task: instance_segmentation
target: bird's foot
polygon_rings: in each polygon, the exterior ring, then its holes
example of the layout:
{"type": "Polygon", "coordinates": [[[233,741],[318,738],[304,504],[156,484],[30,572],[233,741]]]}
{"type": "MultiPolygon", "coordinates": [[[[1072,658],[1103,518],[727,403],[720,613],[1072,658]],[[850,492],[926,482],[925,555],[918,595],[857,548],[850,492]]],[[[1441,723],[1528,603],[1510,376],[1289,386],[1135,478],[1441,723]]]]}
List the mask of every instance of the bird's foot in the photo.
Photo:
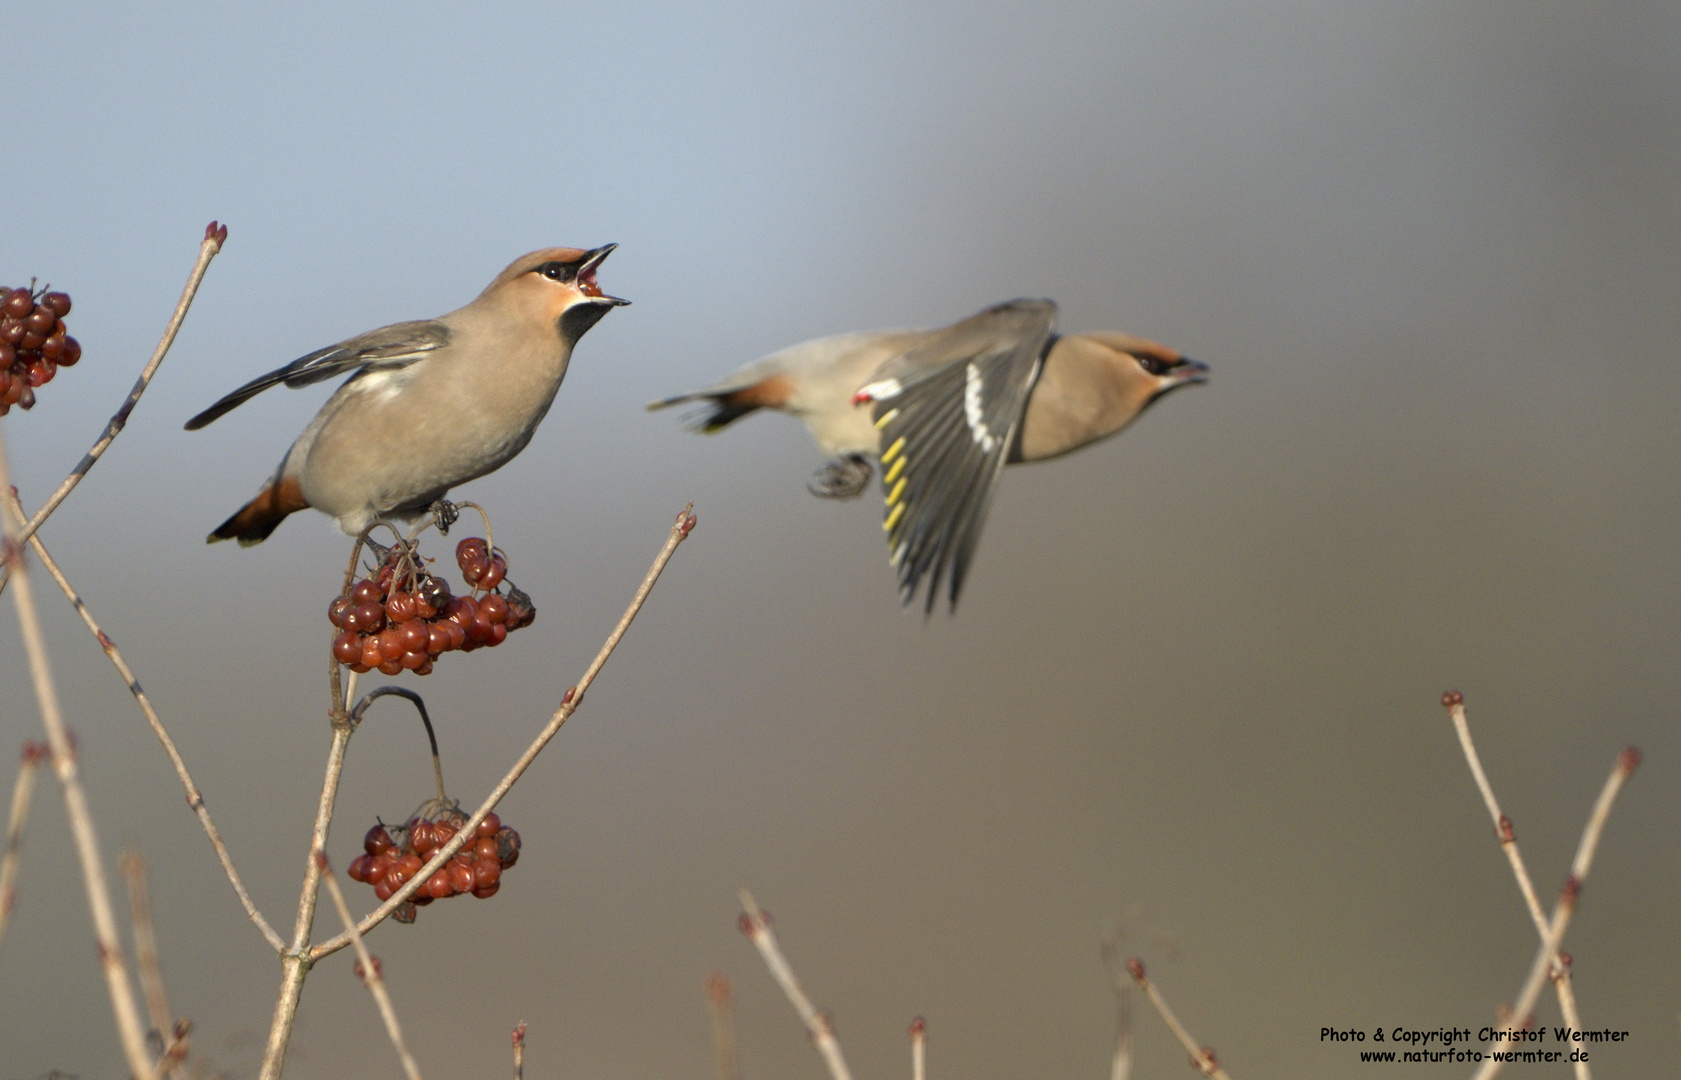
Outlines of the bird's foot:
{"type": "Polygon", "coordinates": [[[460,512],[457,505],[445,499],[438,499],[428,508],[428,512],[432,514],[440,535],[447,535],[449,528],[453,526],[459,518],[460,512]]]}
{"type": "Polygon", "coordinates": [[[861,454],[848,454],[836,457],[814,472],[807,484],[808,489],[813,495],[824,498],[841,499],[854,498],[862,493],[872,478],[873,470],[868,460],[861,454]]]}

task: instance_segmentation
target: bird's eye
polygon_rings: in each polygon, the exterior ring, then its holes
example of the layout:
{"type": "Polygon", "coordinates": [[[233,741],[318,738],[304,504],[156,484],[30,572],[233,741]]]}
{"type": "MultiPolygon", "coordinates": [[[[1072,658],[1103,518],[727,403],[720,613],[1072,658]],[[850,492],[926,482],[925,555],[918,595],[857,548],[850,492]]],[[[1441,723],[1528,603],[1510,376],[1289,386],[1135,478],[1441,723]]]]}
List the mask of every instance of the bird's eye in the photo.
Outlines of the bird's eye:
{"type": "Polygon", "coordinates": [[[1170,365],[1158,357],[1144,355],[1140,355],[1135,358],[1139,364],[1145,371],[1153,376],[1160,377],[1168,372],[1170,365]]]}
{"type": "Polygon", "coordinates": [[[576,271],[573,265],[556,261],[552,261],[542,264],[537,271],[543,276],[552,280],[563,283],[571,282],[574,278],[576,271]]]}

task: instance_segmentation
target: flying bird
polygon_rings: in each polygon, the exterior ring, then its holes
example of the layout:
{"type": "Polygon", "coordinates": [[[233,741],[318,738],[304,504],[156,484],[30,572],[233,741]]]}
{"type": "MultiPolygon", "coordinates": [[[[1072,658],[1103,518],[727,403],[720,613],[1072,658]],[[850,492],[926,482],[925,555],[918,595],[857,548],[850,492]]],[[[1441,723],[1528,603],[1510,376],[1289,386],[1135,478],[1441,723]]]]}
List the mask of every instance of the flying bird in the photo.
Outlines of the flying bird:
{"type": "Polygon", "coordinates": [[[186,430],[201,429],[262,391],[277,385],[301,387],[350,373],[294,443],[259,493],[208,536],[208,542],[236,538],[243,547],[263,542],[286,516],[310,506],[334,518],[340,529],[354,536],[379,518],[413,519],[457,485],[497,470],[526,447],[562,383],[575,343],[611,309],[629,302],[603,293],[595,275],[616,244],[591,249],[547,248],[516,259],[471,303],[436,319],[393,324],[316,351],[240,387],[185,423],[186,430]]]}
{"type": "Polygon", "coordinates": [[[1207,381],[1208,366],[1155,341],[1115,332],[1056,335],[1052,301],[1018,299],[996,305],[938,330],[853,333],[802,342],[748,365],[708,387],[649,404],[651,410],[687,402],[703,402],[693,427],[710,434],[763,407],[800,417],[829,460],[807,483],[813,494],[837,499],[859,495],[872,477],[872,459],[879,463],[885,504],[883,527],[902,599],[909,604],[926,578],[925,611],[931,612],[943,584],[954,610],[1004,464],[1052,459],[1114,434],[1167,393],[1183,385],[1207,381]]]}

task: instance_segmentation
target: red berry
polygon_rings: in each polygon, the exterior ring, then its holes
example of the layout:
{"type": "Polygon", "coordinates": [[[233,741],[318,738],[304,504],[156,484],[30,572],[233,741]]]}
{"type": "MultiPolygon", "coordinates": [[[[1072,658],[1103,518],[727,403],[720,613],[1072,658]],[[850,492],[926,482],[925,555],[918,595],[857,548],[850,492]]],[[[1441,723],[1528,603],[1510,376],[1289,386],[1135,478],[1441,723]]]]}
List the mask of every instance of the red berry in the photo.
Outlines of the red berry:
{"type": "Polygon", "coordinates": [[[385,602],[385,614],[394,623],[401,623],[415,617],[416,611],[416,601],[413,594],[400,591],[393,591],[385,602]]]}
{"type": "Polygon", "coordinates": [[[446,867],[454,893],[464,893],[471,892],[477,884],[472,866],[453,861],[446,867]]]}
{"type": "Polygon", "coordinates": [[[56,373],[56,365],[46,359],[34,359],[27,367],[27,378],[30,386],[37,387],[49,383],[56,373]]]}
{"type": "Polygon", "coordinates": [[[23,320],[27,332],[38,334],[44,338],[50,335],[57,322],[57,316],[48,308],[36,306],[23,320]]]}
{"type": "Polygon", "coordinates": [[[502,873],[502,868],[498,860],[492,859],[480,859],[475,861],[473,869],[477,888],[496,885],[499,881],[502,873]]]}
{"type": "Polygon", "coordinates": [[[395,845],[389,833],[383,825],[376,824],[366,832],[364,840],[364,851],[370,855],[376,856],[395,850],[395,845]]]}
{"type": "Polygon", "coordinates": [[[418,854],[411,852],[400,856],[393,871],[401,874],[404,882],[410,880],[423,867],[423,861],[418,854]]]}
{"type": "Polygon", "coordinates": [[[364,633],[376,633],[385,625],[384,607],[376,602],[360,602],[355,608],[357,624],[355,628],[364,633]]]}
{"type": "Polygon", "coordinates": [[[423,891],[432,898],[439,899],[452,895],[454,891],[448,869],[439,869],[428,879],[423,891]]]}
{"type": "Polygon", "coordinates": [[[346,869],[347,876],[356,881],[363,881],[365,869],[373,857],[367,854],[355,856],[346,869]]]}
{"type": "Polygon", "coordinates": [[[356,633],[350,630],[345,630],[334,639],[332,647],[333,657],[341,664],[355,664],[362,658],[363,648],[361,641],[356,633]]]}
{"type": "Polygon", "coordinates": [[[48,292],[41,297],[39,302],[61,319],[69,314],[72,306],[70,297],[64,292],[48,292]]]}
{"type": "Polygon", "coordinates": [[[406,650],[400,633],[395,627],[388,627],[380,633],[378,640],[378,647],[383,660],[395,662],[400,660],[406,650]]]}
{"type": "Polygon", "coordinates": [[[427,652],[435,656],[451,649],[449,633],[441,626],[433,625],[428,628],[428,635],[427,652]]]}
{"type": "Polygon", "coordinates": [[[41,347],[42,356],[46,359],[57,361],[63,354],[65,347],[65,338],[61,330],[48,337],[41,347]]]}
{"type": "Polygon", "coordinates": [[[397,631],[406,652],[425,652],[430,642],[430,632],[426,624],[416,618],[410,618],[399,626],[397,631]]]}
{"type": "Polygon", "coordinates": [[[494,836],[501,827],[501,821],[498,814],[492,810],[476,827],[476,835],[481,838],[494,836]]]}
{"type": "Polygon", "coordinates": [[[418,855],[428,855],[435,850],[437,844],[433,824],[425,819],[417,819],[411,823],[409,831],[409,845],[418,855]]]}
{"type": "Polygon", "coordinates": [[[81,358],[82,348],[79,343],[74,337],[65,336],[65,351],[58,361],[61,366],[72,366],[81,358]]]}
{"type": "Polygon", "coordinates": [[[355,607],[350,598],[340,596],[334,599],[329,606],[328,618],[331,624],[337,627],[345,628],[344,616],[355,607]]]}
{"type": "MultiPolygon", "coordinates": [[[[412,895],[409,902],[416,907],[427,906],[435,899],[422,888],[412,895]]],[[[398,909],[393,910],[392,916],[400,922],[405,921],[401,916],[401,904],[398,909]]],[[[412,918],[407,921],[413,922],[412,918]]]]}
{"type": "Polygon", "coordinates": [[[435,841],[435,849],[444,847],[452,840],[458,831],[453,824],[446,821],[438,821],[433,826],[435,841]]]}
{"type": "Polygon", "coordinates": [[[417,672],[431,661],[425,652],[415,652],[411,651],[405,653],[398,662],[403,669],[417,672]]]}
{"type": "Polygon", "coordinates": [[[394,676],[400,674],[403,669],[401,660],[383,661],[377,666],[383,675],[394,676]]]}
{"type": "Polygon", "coordinates": [[[358,674],[365,674],[372,670],[368,665],[358,662],[353,664],[349,665],[350,669],[358,674]]]}
{"type": "Polygon", "coordinates": [[[508,632],[508,627],[501,624],[492,624],[490,628],[491,632],[491,636],[486,640],[485,644],[492,647],[501,645],[506,639],[508,632]]]}
{"type": "Polygon", "coordinates": [[[471,847],[474,860],[485,859],[500,861],[499,848],[493,835],[488,837],[480,836],[471,847]]]}
{"type": "Polygon", "coordinates": [[[480,576],[477,583],[482,589],[493,589],[503,580],[506,574],[506,561],[502,556],[498,555],[492,558],[480,576]]]}
{"type": "Polygon", "coordinates": [[[460,650],[466,645],[466,636],[464,628],[459,624],[453,621],[447,621],[442,625],[449,636],[450,650],[460,650]]]}
{"type": "Polygon", "coordinates": [[[20,320],[30,314],[34,307],[34,301],[28,289],[22,288],[15,288],[0,307],[7,316],[20,320]]]}
{"type": "Polygon", "coordinates": [[[382,902],[388,900],[401,885],[392,885],[389,873],[374,883],[374,889],[377,899],[382,902]]]}
{"type": "Polygon", "coordinates": [[[485,540],[477,537],[467,537],[458,543],[456,551],[457,562],[464,572],[470,563],[481,562],[489,559],[489,550],[485,540]]]}
{"type": "Polygon", "coordinates": [[[509,613],[509,606],[507,602],[502,596],[493,593],[484,597],[480,602],[480,610],[489,622],[496,624],[502,624],[507,620],[509,613]]]}
{"type": "Polygon", "coordinates": [[[474,620],[478,612],[478,605],[471,597],[459,597],[452,600],[448,606],[448,620],[464,628],[474,620]]]}
{"type": "Polygon", "coordinates": [[[358,604],[379,602],[382,597],[382,591],[374,581],[367,579],[362,579],[355,584],[352,592],[352,596],[358,604]]]}
{"type": "Polygon", "coordinates": [[[379,640],[377,636],[367,636],[361,639],[362,651],[360,662],[366,669],[378,668],[384,661],[379,648],[379,640]]]}
{"type": "Polygon", "coordinates": [[[426,676],[432,673],[433,669],[433,660],[428,656],[425,661],[418,668],[414,669],[417,676],[426,676]]]}

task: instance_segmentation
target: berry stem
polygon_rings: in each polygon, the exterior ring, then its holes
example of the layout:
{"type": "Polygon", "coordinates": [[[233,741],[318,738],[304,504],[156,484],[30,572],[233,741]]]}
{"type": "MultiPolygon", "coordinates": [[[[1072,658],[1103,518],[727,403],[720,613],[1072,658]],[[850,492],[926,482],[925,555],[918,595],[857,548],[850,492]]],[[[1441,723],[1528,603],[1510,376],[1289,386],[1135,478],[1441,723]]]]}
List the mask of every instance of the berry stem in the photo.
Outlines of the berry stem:
{"type": "Polygon", "coordinates": [[[423,700],[419,694],[411,690],[393,685],[386,685],[371,691],[361,699],[351,712],[350,717],[352,725],[359,725],[364,714],[374,701],[384,696],[398,696],[410,701],[417,709],[428,736],[436,781],[439,804],[445,804],[448,800],[441,769],[441,759],[435,733],[423,700]]]}

